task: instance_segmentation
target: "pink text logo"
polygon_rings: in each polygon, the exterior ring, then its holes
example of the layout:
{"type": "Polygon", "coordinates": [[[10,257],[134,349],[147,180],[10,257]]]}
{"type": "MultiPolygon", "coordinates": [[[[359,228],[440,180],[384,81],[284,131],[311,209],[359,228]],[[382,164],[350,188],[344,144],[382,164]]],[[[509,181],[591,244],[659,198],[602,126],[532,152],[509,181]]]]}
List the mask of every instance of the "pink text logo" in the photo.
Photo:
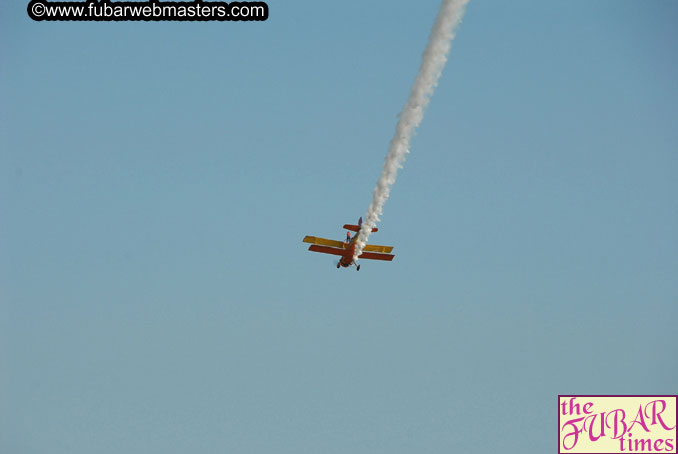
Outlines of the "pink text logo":
{"type": "Polygon", "coordinates": [[[676,423],[678,416],[678,395],[637,396],[560,395],[558,395],[559,454],[571,453],[583,454],[654,453],[676,453],[678,433],[676,423]]]}

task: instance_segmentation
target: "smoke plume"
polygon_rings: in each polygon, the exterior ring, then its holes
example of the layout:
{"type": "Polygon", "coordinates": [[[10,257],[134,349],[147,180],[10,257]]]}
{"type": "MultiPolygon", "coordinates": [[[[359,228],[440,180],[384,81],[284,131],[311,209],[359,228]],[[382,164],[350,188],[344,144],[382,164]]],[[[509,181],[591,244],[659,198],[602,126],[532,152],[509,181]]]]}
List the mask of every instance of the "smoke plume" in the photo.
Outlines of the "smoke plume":
{"type": "Polygon", "coordinates": [[[469,0],[444,0],[438,14],[427,45],[422,58],[422,63],[412,88],[408,101],[400,114],[394,137],[391,141],[382,172],[373,193],[373,197],[358,236],[354,260],[360,255],[368,240],[370,233],[380,219],[385,202],[389,198],[390,190],[396,179],[398,169],[401,168],[409,149],[412,136],[423,119],[424,112],[437,85],[439,78],[446,63],[448,54],[455,35],[455,28],[460,22],[464,13],[465,7],[469,0]]]}

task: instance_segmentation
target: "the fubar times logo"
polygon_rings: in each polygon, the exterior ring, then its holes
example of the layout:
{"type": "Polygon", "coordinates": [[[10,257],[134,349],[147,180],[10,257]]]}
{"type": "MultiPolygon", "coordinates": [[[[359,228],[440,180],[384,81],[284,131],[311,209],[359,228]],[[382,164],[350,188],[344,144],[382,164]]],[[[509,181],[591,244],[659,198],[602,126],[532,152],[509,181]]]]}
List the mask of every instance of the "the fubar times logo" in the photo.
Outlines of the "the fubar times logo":
{"type": "Polygon", "coordinates": [[[558,454],[574,453],[579,454],[677,453],[678,430],[676,423],[678,419],[678,395],[637,395],[633,396],[573,395],[558,395],[558,454]]]}

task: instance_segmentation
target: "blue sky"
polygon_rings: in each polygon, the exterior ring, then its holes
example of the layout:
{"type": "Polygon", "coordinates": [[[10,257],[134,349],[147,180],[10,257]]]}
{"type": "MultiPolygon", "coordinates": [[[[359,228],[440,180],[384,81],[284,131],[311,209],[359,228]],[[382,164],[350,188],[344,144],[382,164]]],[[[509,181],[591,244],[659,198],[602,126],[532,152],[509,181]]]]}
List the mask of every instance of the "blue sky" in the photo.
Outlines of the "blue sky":
{"type": "Polygon", "coordinates": [[[343,239],[342,226],[365,213],[400,111],[406,100],[440,2],[323,2],[270,0],[270,19],[262,23],[39,23],[29,20],[23,1],[0,5],[0,150],[2,222],[0,290],[0,451],[11,453],[227,452],[260,453],[555,452],[558,394],[645,394],[677,392],[678,242],[678,127],[676,2],[611,2],[470,1],[445,71],[371,242],[395,246],[393,263],[364,262],[360,272],[334,269],[332,258],[305,251],[304,234],[343,239]]]}

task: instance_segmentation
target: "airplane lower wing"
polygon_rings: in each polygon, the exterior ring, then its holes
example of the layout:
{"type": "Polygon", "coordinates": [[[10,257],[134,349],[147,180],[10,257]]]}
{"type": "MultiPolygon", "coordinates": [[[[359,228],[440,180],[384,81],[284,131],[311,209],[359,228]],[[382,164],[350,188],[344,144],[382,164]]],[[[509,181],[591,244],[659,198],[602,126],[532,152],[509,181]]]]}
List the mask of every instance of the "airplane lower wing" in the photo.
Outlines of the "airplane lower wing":
{"type": "Polygon", "coordinates": [[[357,258],[362,259],[380,260],[387,261],[392,261],[394,257],[394,255],[388,254],[384,254],[369,252],[364,252],[357,258]]]}
{"type": "Polygon", "coordinates": [[[321,253],[343,256],[346,252],[344,249],[341,249],[314,244],[310,246],[308,250],[321,253]]]}
{"type": "MultiPolygon", "coordinates": [[[[343,256],[347,252],[343,249],[341,249],[314,244],[309,247],[310,251],[341,256],[343,256]]],[[[392,261],[395,255],[370,252],[364,252],[357,258],[362,259],[378,260],[387,261],[392,261]]]]}

